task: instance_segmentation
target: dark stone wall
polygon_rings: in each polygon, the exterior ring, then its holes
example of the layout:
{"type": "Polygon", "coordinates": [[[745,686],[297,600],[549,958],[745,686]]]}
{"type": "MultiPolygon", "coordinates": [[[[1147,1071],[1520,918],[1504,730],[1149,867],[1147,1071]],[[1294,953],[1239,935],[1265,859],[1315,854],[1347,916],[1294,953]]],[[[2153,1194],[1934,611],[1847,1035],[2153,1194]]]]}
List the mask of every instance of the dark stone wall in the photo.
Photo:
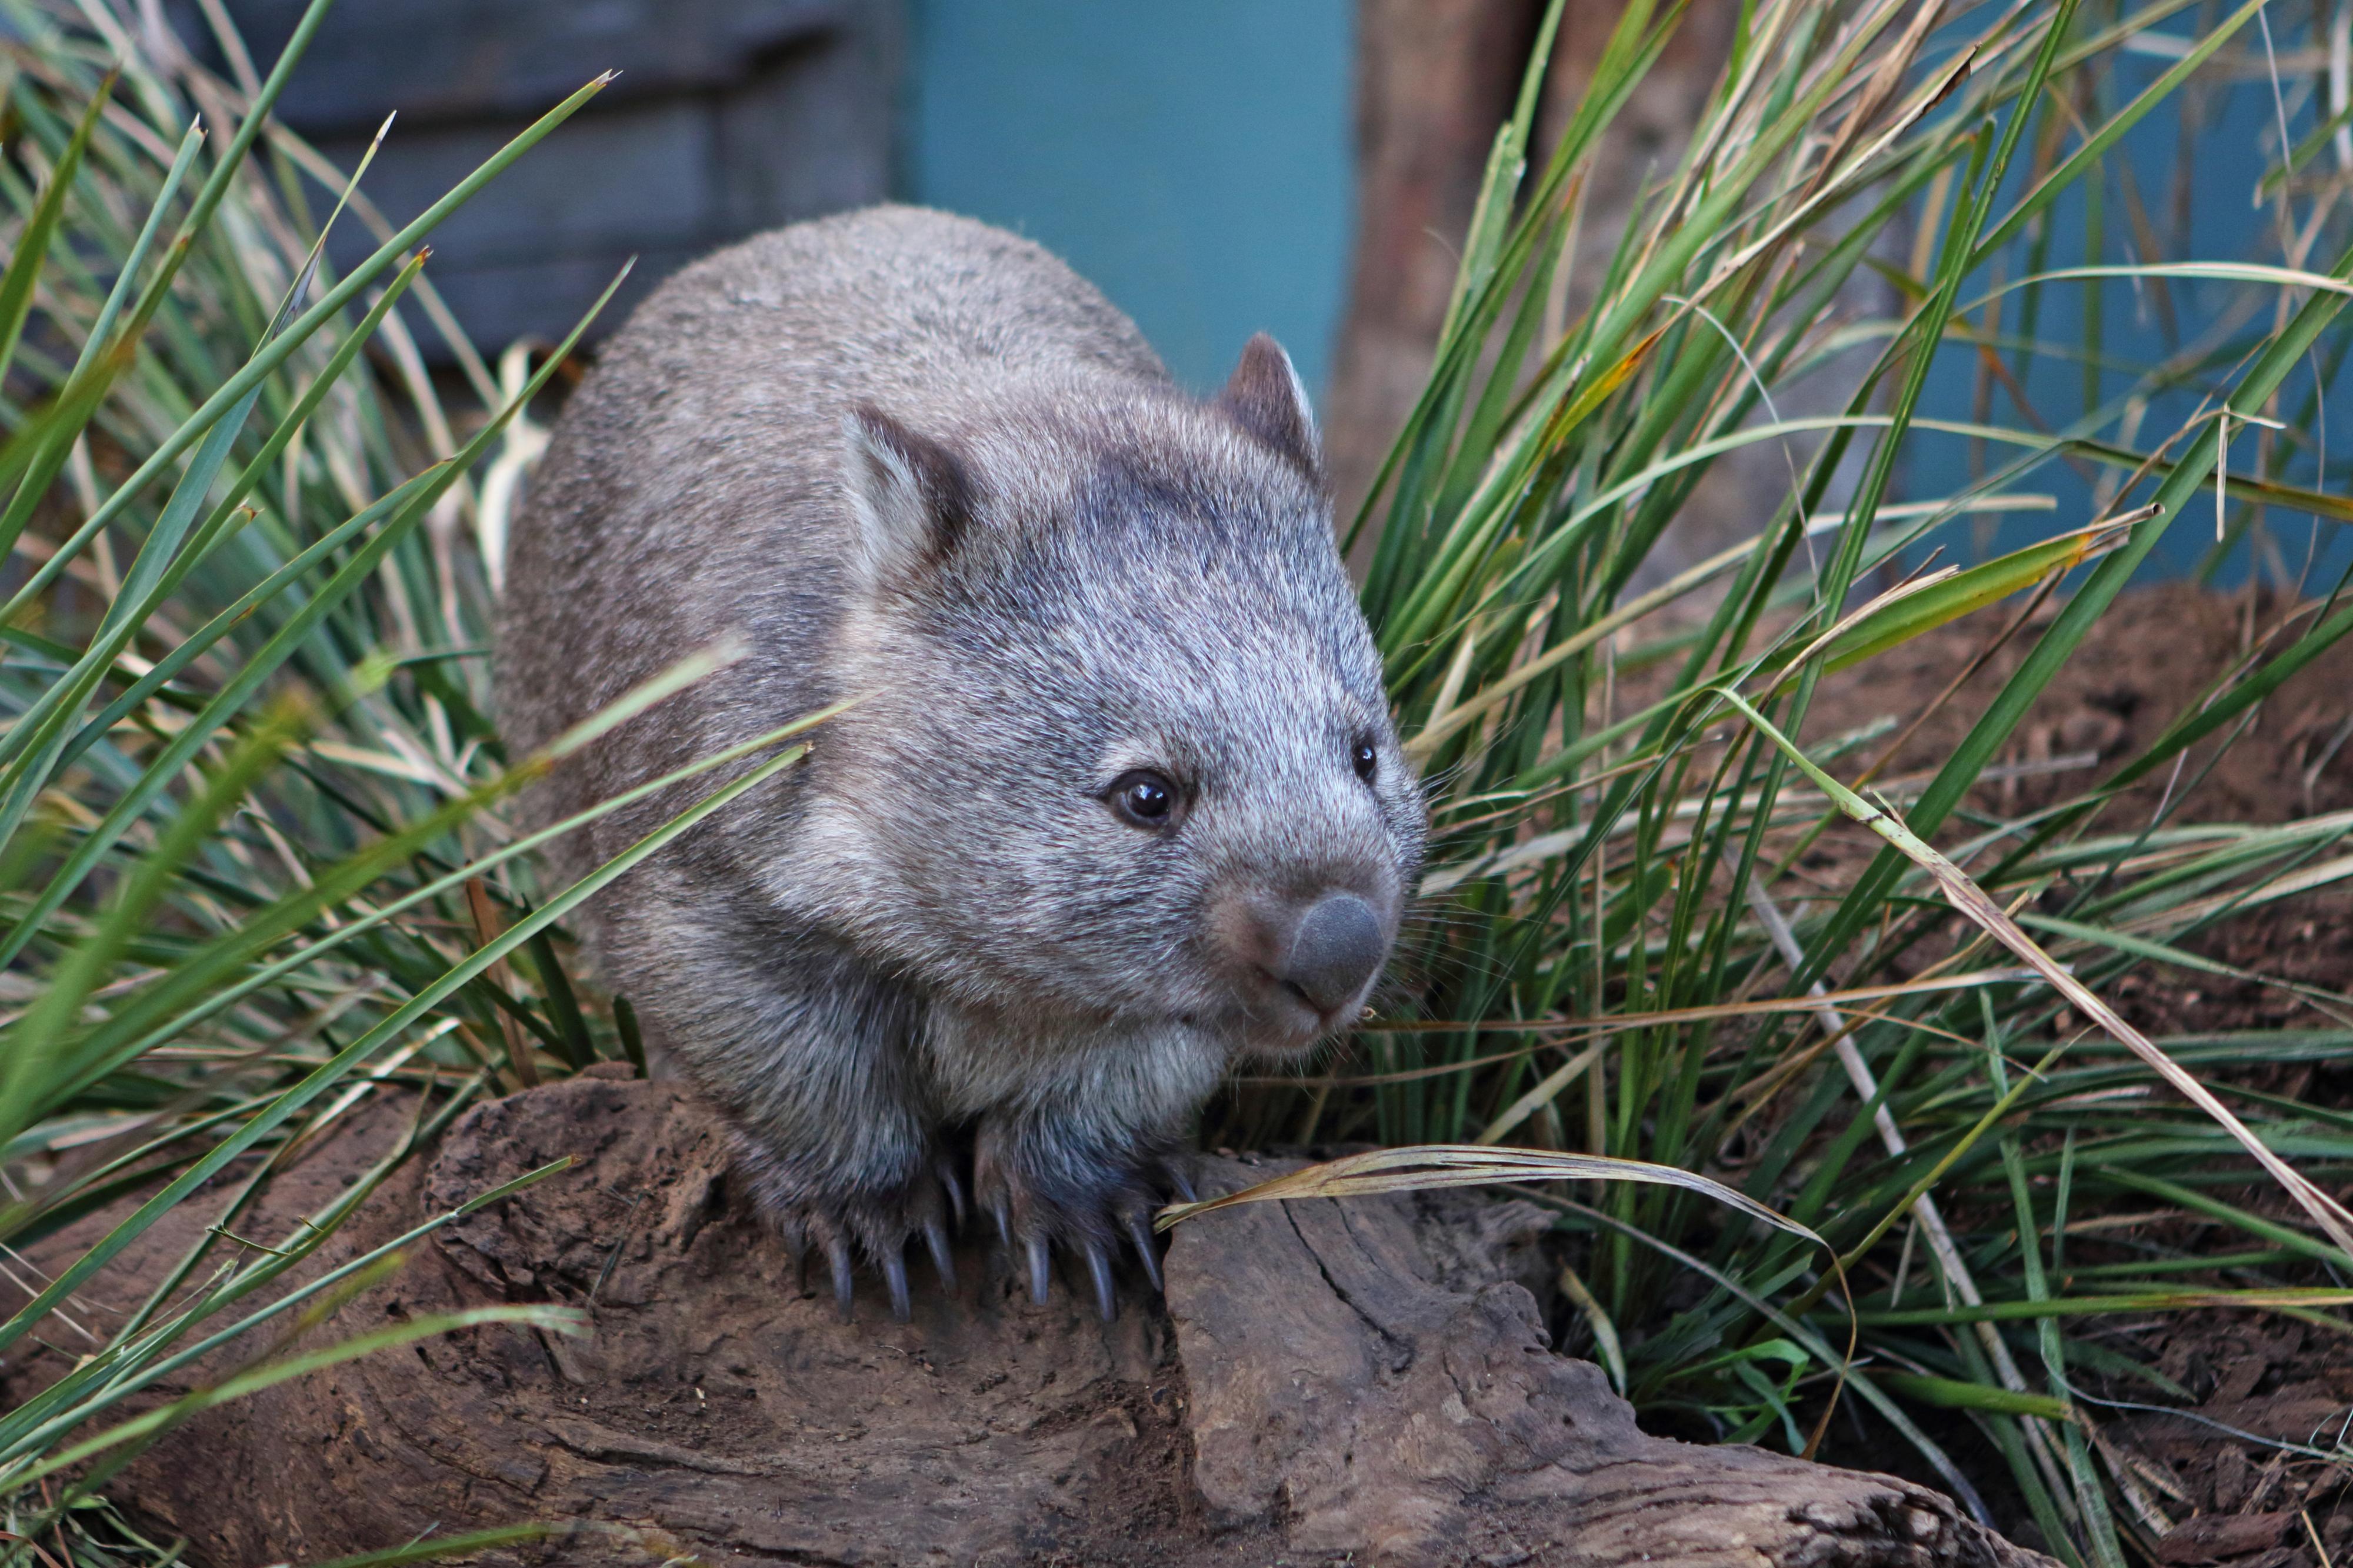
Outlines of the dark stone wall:
{"type": "MultiPolygon", "coordinates": [[[[720,244],[785,223],[882,199],[892,184],[894,102],[905,43],[900,0],[353,0],[332,10],[279,103],[281,118],[343,167],[353,166],[387,112],[400,114],[363,188],[395,223],[417,215],[543,110],[604,69],[622,74],[575,118],[530,153],[437,231],[430,277],[486,355],[517,337],[559,338],[633,253],[638,267],[599,325],[607,331],[665,274],[720,244]]],[[[303,0],[226,0],[226,8],[262,69],[278,56],[304,7],[303,0]]],[[[178,18],[188,40],[216,64],[223,57],[193,4],[178,18]]],[[[427,353],[445,352],[435,334],[417,322],[427,353]]],[[[368,243],[355,229],[338,242],[358,252],[368,243]]]]}

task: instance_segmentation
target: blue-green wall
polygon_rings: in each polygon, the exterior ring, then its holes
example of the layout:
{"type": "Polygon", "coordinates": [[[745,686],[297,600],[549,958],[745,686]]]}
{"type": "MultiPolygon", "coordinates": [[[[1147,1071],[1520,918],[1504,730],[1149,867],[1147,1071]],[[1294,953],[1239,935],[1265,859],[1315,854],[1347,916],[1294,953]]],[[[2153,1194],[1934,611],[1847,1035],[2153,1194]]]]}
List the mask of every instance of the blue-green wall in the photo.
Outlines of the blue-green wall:
{"type": "Polygon", "coordinates": [[[1194,0],[1147,5],[1124,0],[913,0],[902,189],[910,199],[968,214],[1026,234],[1057,251],[1134,316],[1180,379],[1206,391],[1222,380],[1250,332],[1267,329],[1286,345],[1311,389],[1324,385],[1343,297],[1352,221],[1349,0],[1194,0]]]}
{"type": "MultiPolygon", "coordinates": [[[[2171,442],[2241,380],[2256,342],[2274,329],[2274,286],[2241,280],[2064,278],[2004,295],[1997,322],[2008,378],[1989,375],[1978,343],[1950,335],[1936,352],[1918,412],[1929,419],[1989,422],[2021,433],[2060,428],[2146,452],[2171,442]],[[2127,438],[2128,402],[2145,374],[2170,362],[2185,382],[2153,397],[2127,438]]],[[[2195,100],[2176,93],[2127,132],[2103,164],[2099,227],[2093,228],[2085,180],[2055,201],[2039,236],[2031,229],[1963,282],[1959,297],[1973,326],[1986,329],[1985,297],[2000,283],[2039,272],[2142,262],[2149,254],[2136,233],[2130,200],[2143,201],[2159,258],[2284,265],[2274,208],[2250,197],[2279,156],[2278,121],[2288,119],[2291,144],[2298,143],[2326,110],[2311,95],[2275,101],[2268,79],[2243,75],[2206,80],[2195,100]]],[[[2211,491],[2176,517],[2140,569],[2142,579],[2194,575],[2236,586],[2259,564],[2273,584],[2324,594],[2353,563],[2353,530],[2283,506],[2231,509],[2229,539],[2218,544],[2211,491]]],[[[1948,526],[1930,541],[1958,555],[2014,549],[2094,520],[2099,481],[2114,482],[2120,470],[2050,455],[2004,489],[2052,495],[2055,511],[2012,515],[1980,537],[1968,522],[1948,526]]],[[[2277,413],[2320,437],[2290,445],[2280,479],[2338,494],[2345,489],[2343,439],[2329,440],[2327,416],[2344,407],[2353,385],[2334,337],[2288,375],[2277,413]],[[2321,476],[2322,448],[2339,465],[2321,476]]],[[[1960,434],[1923,429],[1908,443],[1902,493],[1921,500],[1952,495],[2019,460],[2019,447],[1975,443],[1960,434]]],[[[2155,47],[2119,54],[2110,65],[2102,121],[2171,67],[2174,57],[2155,47]]],[[[2030,141],[2014,160],[1993,210],[2006,213],[2041,176],[2030,141]]],[[[2230,471],[2246,473],[2267,446],[2263,431],[2238,425],[2233,431],[2230,471]]],[[[2151,34],[2189,43],[2201,32],[2198,13],[2168,19],[2151,34]]],[[[2273,9],[2279,50],[2303,43],[2273,9]]],[[[2306,265],[2324,271],[2337,261],[2325,238],[2306,265]]],[[[2236,44],[2263,59],[2261,35],[2250,26],[2236,44]]],[[[2298,194],[2294,223],[2306,223],[2312,197],[2298,194]]],[[[2327,154],[2309,164],[2314,177],[2328,172],[2327,154]]],[[[2133,499],[2147,500],[2155,486],[2144,479],[2133,499]]]]}

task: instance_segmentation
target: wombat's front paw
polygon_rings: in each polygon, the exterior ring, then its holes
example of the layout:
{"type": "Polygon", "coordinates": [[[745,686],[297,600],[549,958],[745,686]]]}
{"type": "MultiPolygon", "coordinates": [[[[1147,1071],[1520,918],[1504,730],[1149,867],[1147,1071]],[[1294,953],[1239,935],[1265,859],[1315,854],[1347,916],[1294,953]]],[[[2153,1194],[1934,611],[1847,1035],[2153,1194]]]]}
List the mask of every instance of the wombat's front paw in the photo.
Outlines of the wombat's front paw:
{"type": "Polygon", "coordinates": [[[1085,1263],[1100,1313],[1106,1321],[1115,1315],[1111,1261],[1120,1234],[1125,1234],[1155,1290],[1163,1284],[1151,1222],[1153,1212],[1172,1194],[1190,1200],[1195,1193],[1181,1154],[1172,1143],[1106,1151],[1093,1139],[1067,1131],[1048,1121],[991,1119],[980,1127],[975,1152],[975,1192],[979,1206],[994,1219],[1001,1240],[1025,1260],[1032,1300],[1043,1305],[1049,1290],[1050,1249],[1056,1245],[1085,1263]]]}
{"type": "Polygon", "coordinates": [[[935,1174],[923,1176],[893,1190],[817,1198],[764,1194],[765,1211],[793,1258],[797,1272],[804,1277],[809,1253],[821,1250],[828,1262],[835,1301],[845,1322],[851,1317],[853,1296],[853,1241],[884,1279],[893,1317],[906,1322],[912,1314],[905,1250],[920,1234],[944,1289],[952,1293],[956,1284],[947,1229],[950,1208],[960,1224],[965,1210],[964,1194],[953,1172],[944,1166],[935,1174]]]}

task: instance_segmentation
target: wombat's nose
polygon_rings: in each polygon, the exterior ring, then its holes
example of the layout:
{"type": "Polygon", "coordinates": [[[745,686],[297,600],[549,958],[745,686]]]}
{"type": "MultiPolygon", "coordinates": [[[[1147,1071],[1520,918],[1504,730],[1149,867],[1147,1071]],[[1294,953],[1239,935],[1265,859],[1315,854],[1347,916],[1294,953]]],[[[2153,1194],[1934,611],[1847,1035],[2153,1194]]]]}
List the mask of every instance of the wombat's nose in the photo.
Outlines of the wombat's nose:
{"type": "Polygon", "coordinates": [[[1302,915],[1276,978],[1298,990],[1319,1013],[1328,1014],[1348,1003],[1381,966],[1389,942],[1381,920],[1367,900],[1351,892],[1336,891],[1324,895],[1302,915]]]}

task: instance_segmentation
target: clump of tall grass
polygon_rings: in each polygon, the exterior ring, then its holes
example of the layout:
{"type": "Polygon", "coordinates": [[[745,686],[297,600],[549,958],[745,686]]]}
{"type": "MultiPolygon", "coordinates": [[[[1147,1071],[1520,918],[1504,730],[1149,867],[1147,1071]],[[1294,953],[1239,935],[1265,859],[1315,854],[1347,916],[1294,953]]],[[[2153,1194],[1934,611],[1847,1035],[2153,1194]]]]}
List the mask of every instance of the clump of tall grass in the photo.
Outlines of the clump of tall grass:
{"type": "MultiPolygon", "coordinates": [[[[1861,1419],[1973,1496],[1920,1412],[1960,1412],[2000,1451],[2050,1548],[2071,1563],[2113,1563],[2169,1522],[2116,1457],[2082,1380],[2117,1360],[2084,1325],[2199,1307],[2244,1305],[2346,1327],[2348,1216],[2327,1190],[2353,1163],[2353,1119],[2266,1095],[2211,1093],[2216,1069],[2353,1056],[2344,995],[2306,987],[2309,1026],[2223,1039],[2147,1040],[2098,995],[2134,964],[2213,965],[2185,948],[2236,914],[2353,875],[2342,815],[2263,827],[2183,821],[2176,788],[2153,814],[2115,806],[2134,785],[2206,769],[2283,683],[2353,628],[2320,529],[2344,520],[2321,414],[2353,334],[2344,41],[2248,4],[2193,13],[2179,1],[1944,6],[1897,0],[1762,0],[1741,7],[1736,41],[1679,163],[1657,170],[1621,233],[1597,247],[1581,205],[1614,117],[1657,60],[1683,8],[1630,0],[1554,144],[1532,145],[1557,4],[1493,153],[1431,376],[1351,535],[1371,544],[1365,590],[1405,734],[1432,777],[1436,852],[1412,1001],[1360,1032],[1356,1055],[1324,1077],[1239,1089],[1222,1136],[1545,1148],[1710,1173],[1820,1235],[1845,1268],[1843,1287],[1808,1236],[1738,1219],[1690,1183],[1618,1182],[1555,1205],[1588,1245],[1567,1285],[1581,1341],[1641,1406],[1741,1438],[1804,1445],[1843,1373],[1861,1419]],[[2045,806],[2006,817],[1977,788],[2036,699],[2160,543],[2208,530],[2289,569],[2284,609],[2155,742],[2045,806]],[[2005,607],[1983,634],[2031,647],[1935,774],[1894,795],[1864,795],[1871,736],[1795,745],[1821,679],[2001,598],[2056,590],[2047,625],[2005,607]],[[2182,98],[2237,79],[2263,98],[2249,174],[2258,211],[2169,255],[2138,194],[2149,141],[2214,112],[2182,98]],[[2188,1283],[2204,1259],[2175,1252],[2061,1279],[2070,1221],[2151,1197],[2240,1232],[2226,1279],[2188,1283]],[[1662,566],[1680,515],[1712,468],[1759,448],[1782,466],[1740,540],[1695,563],[1662,566]],[[1861,874],[1828,898],[1794,872],[1821,834],[1877,833],[1861,874]],[[2057,512],[2056,531],[2003,555],[1971,551],[1972,517],[2057,512]],[[2174,337],[2153,357],[2119,327],[2119,305],[2158,299],[2174,337]],[[1983,458],[1946,493],[1906,493],[1944,444],[1983,458]],[[1844,406],[1790,417],[1830,378],[1844,406]],[[1951,418],[1949,388],[1975,384],[1970,417],[1951,418]],[[2292,1203],[2219,1197],[2251,1184],[2292,1203]]],[[[1415,1178],[1458,1179],[1478,1156],[1458,1151],[1415,1178]]],[[[1541,1165],[1514,1149],[1498,1180],[1541,1165]]]]}

